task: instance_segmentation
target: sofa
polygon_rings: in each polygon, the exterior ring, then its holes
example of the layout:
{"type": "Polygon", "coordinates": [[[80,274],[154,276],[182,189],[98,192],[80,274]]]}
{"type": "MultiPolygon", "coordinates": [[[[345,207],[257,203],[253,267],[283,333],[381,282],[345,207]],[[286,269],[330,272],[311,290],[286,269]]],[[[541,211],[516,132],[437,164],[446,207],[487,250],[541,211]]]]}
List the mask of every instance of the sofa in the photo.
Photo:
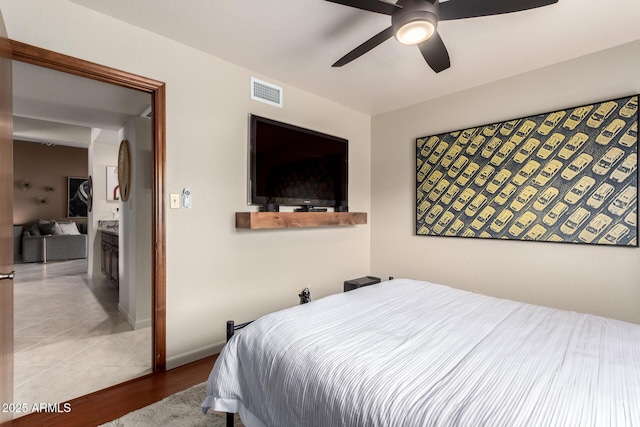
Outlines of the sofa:
{"type": "Polygon", "coordinates": [[[26,230],[22,236],[22,258],[24,263],[33,262],[42,262],[66,260],[87,258],[87,243],[86,224],[77,224],[72,221],[39,220],[38,222],[26,230]]]}

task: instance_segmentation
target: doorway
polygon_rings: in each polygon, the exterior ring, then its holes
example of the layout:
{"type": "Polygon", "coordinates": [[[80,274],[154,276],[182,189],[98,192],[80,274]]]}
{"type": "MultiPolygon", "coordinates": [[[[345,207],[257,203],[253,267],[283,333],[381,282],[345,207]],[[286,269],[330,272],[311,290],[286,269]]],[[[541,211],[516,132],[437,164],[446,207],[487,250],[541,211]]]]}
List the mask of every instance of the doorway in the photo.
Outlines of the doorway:
{"type": "Polygon", "coordinates": [[[14,399],[17,403],[61,402],[151,373],[151,214],[150,191],[151,121],[147,114],[150,109],[151,97],[148,93],[121,87],[21,62],[13,62],[13,172],[14,177],[13,218],[14,230],[22,228],[14,245],[16,256],[14,287],[14,399]],[[108,189],[109,168],[116,169],[121,138],[129,140],[133,158],[141,160],[131,171],[134,183],[137,187],[132,193],[132,203],[124,203],[108,189]],[[86,181],[90,175],[93,185],[91,209],[83,202],[82,194],[72,187],[86,181]],[[115,280],[108,280],[103,273],[105,254],[111,254],[109,265],[115,264],[115,280]],[[105,253],[103,240],[111,242],[115,238],[114,250],[105,253]],[[131,225],[134,215],[138,226],[132,229],[131,225]],[[113,219],[120,212],[124,218],[113,219]],[[118,233],[123,241],[118,245],[118,233]]]}
{"type": "Polygon", "coordinates": [[[18,42],[10,40],[14,60],[75,75],[110,84],[137,90],[151,95],[152,117],[151,167],[152,171],[151,194],[151,249],[151,323],[152,358],[151,363],[153,373],[166,370],[166,323],[165,298],[166,276],[165,263],[166,257],[164,195],[166,161],[165,160],[165,88],[164,83],[129,73],[18,42]]]}

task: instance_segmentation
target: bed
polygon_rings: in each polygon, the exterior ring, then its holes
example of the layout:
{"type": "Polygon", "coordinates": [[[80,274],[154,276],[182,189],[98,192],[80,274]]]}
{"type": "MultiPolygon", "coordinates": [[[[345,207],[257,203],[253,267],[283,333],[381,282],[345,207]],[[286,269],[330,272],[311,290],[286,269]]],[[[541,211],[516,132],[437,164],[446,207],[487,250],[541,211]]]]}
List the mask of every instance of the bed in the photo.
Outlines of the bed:
{"type": "Polygon", "coordinates": [[[239,412],[246,427],[363,426],[640,426],[640,325],[584,314],[521,303],[468,292],[437,284],[406,279],[395,279],[276,312],[256,320],[231,338],[216,361],[207,383],[207,396],[202,405],[203,410],[239,412]]]}

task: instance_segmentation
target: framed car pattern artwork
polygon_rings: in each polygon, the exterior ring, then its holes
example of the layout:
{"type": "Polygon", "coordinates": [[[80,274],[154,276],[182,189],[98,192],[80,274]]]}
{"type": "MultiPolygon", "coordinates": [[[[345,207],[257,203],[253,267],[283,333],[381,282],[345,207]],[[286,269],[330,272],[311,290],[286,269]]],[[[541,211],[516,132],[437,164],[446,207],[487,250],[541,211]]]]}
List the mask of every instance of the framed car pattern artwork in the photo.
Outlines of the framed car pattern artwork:
{"type": "Polygon", "coordinates": [[[416,140],[416,190],[416,235],[449,236],[578,243],[637,247],[638,204],[637,199],[638,174],[637,165],[638,99],[638,95],[452,132],[422,137],[416,140]]]}

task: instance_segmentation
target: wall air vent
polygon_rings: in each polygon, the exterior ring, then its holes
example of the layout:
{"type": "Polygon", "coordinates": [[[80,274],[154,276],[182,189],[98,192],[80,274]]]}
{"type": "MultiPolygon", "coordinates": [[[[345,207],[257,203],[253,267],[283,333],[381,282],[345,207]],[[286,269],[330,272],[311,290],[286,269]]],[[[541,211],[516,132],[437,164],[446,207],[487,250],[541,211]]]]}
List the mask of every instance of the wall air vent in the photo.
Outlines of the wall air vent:
{"type": "Polygon", "coordinates": [[[266,103],[273,106],[282,107],[283,103],[282,98],[282,88],[278,86],[266,82],[253,77],[251,77],[251,99],[254,100],[266,103]]]}

